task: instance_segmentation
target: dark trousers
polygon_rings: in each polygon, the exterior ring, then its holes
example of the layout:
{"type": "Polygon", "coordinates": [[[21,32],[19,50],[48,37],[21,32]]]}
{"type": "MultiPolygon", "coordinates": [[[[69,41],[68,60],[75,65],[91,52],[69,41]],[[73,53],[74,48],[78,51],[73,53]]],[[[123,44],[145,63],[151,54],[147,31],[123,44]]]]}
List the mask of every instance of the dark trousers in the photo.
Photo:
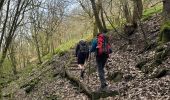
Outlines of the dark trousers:
{"type": "Polygon", "coordinates": [[[78,57],[77,61],[78,59],[78,64],[84,64],[85,62],[86,59],[87,61],[89,54],[90,53],[83,53],[85,52],[81,53],[82,52],[78,53],[78,57]]]}
{"type": "Polygon", "coordinates": [[[106,81],[105,76],[104,67],[108,57],[104,55],[100,55],[102,56],[96,56],[97,67],[98,71],[99,78],[101,83],[101,87],[104,87],[106,85],[106,81]]]}

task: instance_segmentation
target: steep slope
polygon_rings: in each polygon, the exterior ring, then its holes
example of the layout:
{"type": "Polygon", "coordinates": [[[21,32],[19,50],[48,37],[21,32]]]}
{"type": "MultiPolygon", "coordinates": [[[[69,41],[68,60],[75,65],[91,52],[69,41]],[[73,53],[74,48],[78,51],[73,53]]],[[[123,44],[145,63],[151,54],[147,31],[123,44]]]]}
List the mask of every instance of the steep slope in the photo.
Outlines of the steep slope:
{"type": "MultiPolygon", "coordinates": [[[[150,99],[169,100],[170,98],[169,93],[170,95],[170,76],[168,73],[159,78],[151,77],[154,71],[150,73],[145,71],[140,69],[141,68],[136,67],[141,61],[146,60],[145,66],[149,66],[154,60],[156,53],[157,47],[156,42],[160,27],[161,19],[160,14],[152,17],[148,20],[142,23],[144,29],[149,40],[151,45],[145,49],[144,42],[142,32],[140,28],[131,36],[132,44],[128,44],[127,40],[123,39],[118,35],[114,35],[112,42],[113,53],[111,55],[106,66],[106,75],[107,81],[109,85],[108,88],[113,91],[117,91],[119,95],[111,95],[103,96],[107,100],[116,100],[129,99],[127,100],[138,99],[150,99]]],[[[25,77],[22,77],[15,81],[11,83],[5,88],[3,90],[4,99],[8,100],[10,98],[18,100],[56,100],[60,99],[69,100],[73,100],[77,99],[80,100],[84,100],[89,99],[88,95],[82,91],[81,86],[77,86],[75,80],[74,82],[70,80],[63,74],[65,69],[69,69],[70,74],[74,77],[86,87],[89,87],[91,91],[95,91],[99,89],[100,84],[96,70],[96,67],[94,55],[92,53],[90,63],[87,64],[86,69],[85,79],[83,81],[80,77],[80,71],[77,67],[75,63],[76,63],[76,59],[74,56],[74,49],[68,52],[63,56],[55,56],[49,61],[45,63],[38,69],[33,70],[30,74],[25,77]],[[90,73],[89,70],[89,65],[90,67],[90,73]]],[[[156,66],[154,70],[165,68],[170,69],[170,55],[167,55],[165,60],[163,62],[156,66]]]]}

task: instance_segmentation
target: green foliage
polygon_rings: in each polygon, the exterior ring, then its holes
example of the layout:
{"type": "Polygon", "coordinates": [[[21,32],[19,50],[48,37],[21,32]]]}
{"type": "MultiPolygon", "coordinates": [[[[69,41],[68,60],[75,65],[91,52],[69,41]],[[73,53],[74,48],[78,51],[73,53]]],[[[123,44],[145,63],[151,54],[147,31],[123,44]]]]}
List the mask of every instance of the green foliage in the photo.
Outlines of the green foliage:
{"type": "Polygon", "coordinates": [[[112,23],[112,26],[111,24],[107,24],[107,29],[111,29],[116,28],[117,29],[124,25],[126,23],[126,19],[124,18],[123,18],[119,19],[119,21],[117,23],[115,22],[112,23]]]}
{"type": "Polygon", "coordinates": [[[3,65],[0,70],[2,70],[2,79],[0,81],[0,85],[4,86],[3,87],[8,83],[14,79],[16,77],[13,77],[12,68],[10,60],[6,59],[5,60],[3,64],[3,65]]]}
{"type": "MultiPolygon", "coordinates": [[[[11,63],[8,59],[5,59],[4,66],[2,68],[4,74],[3,77],[4,77],[3,80],[0,80],[0,85],[1,83],[4,87],[5,86],[11,82],[12,81],[17,79],[17,76],[20,77],[24,77],[22,78],[29,76],[31,72],[32,74],[33,70],[41,69],[43,66],[35,64],[37,63],[32,63],[28,65],[24,68],[20,69],[18,69],[18,73],[16,77],[15,75],[15,78],[12,72],[12,68],[11,63]]],[[[72,39],[70,40],[66,42],[65,42],[56,48],[58,49],[55,50],[55,54],[61,55],[60,56],[65,54],[68,50],[69,52],[69,49],[74,47],[79,40],[80,39],[72,39]]],[[[83,40],[84,39],[88,41],[90,41],[92,38],[92,34],[86,34],[83,36],[83,40]]],[[[43,57],[43,61],[45,61],[51,59],[54,54],[47,54],[47,55],[43,57]]],[[[26,88],[27,93],[28,92],[32,90],[31,89],[34,87],[34,83],[36,84],[37,82],[36,81],[34,82],[29,83],[32,84],[26,88]]],[[[19,82],[20,85],[20,82],[18,81],[15,82],[19,82]]]]}
{"type": "Polygon", "coordinates": [[[17,79],[17,76],[15,76],[12,74],[8,74],[10,73],[6,74],[3,74],[3,75],[0,81],[0,85],[3,87],[6,87],[8,83],[10,83],[12,81],[17,79]]]}
{"type": "Polygon", "coordinates": [[[36,84],[39,84],[37,83],[41,80],[37,78],[33,80],[32,80],[28,83],[21,86],[20,88],[25,88],[26,93],[27,93],[31,92],[34,88],[36,84]]]}
{"type": "Polygon", "coordinates": [[[161,4],[154,6],[150,8],[144,10],[142,20],[144,21],[148,19],[154,14],[161,12],[163,8],[163,5],[161,4]]]}
{"type": "Polygon", "coordinates": [[[159,42],[159,44],[168,42],[169,40],[170,42],[170,33],[169,35],[170,29],[170,21],[166,21],[162,26],[161,29],[158,40],[159,42]]]}
{"type": "MultiPolygon", "coordinates": [[[[44,61],[52,58],[53,55],[58,54],[60,56],[64,55],[64,54],[70,50],[71,48],[75,47],[76,43],[77,44],[81,37],[75,39],[73,39],[67,40],[69,41],[64,42],[56,48],[54,54],[49,53],[49,54],[46,55],[42,58],[43,60],[44,61]]],[[[84,39],[88,41],[91,41],[92,37],[92,34],[85,34],[82,36],[83,38],[84,39]]]]}
{"type": "Polygon", "coordinates": [[[23,76],[24,77],[28,75],[30,73],[31,73],[34,68],[35,68],[35,69],[39,67],[39,66],[35,64],[32,64],[28,65],[24,68],[20,70],[19,69],[19,74],[18,72],[19,76],[23,76]]]}
{"type": "Polygon", "coordinates": [[[78,41],[77,39],[72,39],[74,40],[70,40],[64,43],[57,47],[57,50],[56,48],[55,53],[61,55],[65,53],[63,52],[67,52],[70,48],[73,48],[78,41]]]}
{"type": "Polygon", "coordinates": [[[6,59],[5,60],[2,67],[2,72],[5,73],[12,73],[12,65],[10,61],[11,60],[6,59]]]}
{"type": "MultiPolygon", "coordinates": [[[[70,40],[66,42],[65,42],[56,48],[58,49],[55,50],[55,54],[57,54],[61,56],[65,54],[65,53],[69,51],[69,49],[74,48],[72,47],[76,47],[74,46],[78,43],[79,39],[72,39],[70,40]]],[[[84,35],[83,39],[88,40],[86,41],[90,41],[92,38],[92,34],[88,34],[84,35]]]]}
{"type": "Polygon", "coordinates": [[[54,54],[50,53],[42,57],[42,60],[45,61],[51,59],[53,55],[54,54]]]}

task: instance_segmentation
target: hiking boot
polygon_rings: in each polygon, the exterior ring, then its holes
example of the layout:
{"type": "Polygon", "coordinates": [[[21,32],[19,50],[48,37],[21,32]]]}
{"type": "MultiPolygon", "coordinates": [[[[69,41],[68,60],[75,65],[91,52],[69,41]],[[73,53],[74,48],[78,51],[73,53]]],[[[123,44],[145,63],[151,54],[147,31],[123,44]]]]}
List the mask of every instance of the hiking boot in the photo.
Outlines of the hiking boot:
{"type": "Polygon", "coordinates": [[[101,86],[98,91],[99,92],[107,92],[108,90],[108,88],[106,87],[102,88],[101,86]]]}
{"type": "Polygon", "coordinates": [[[81,71],[80,77],[84,79],[84,75],[85,71],[83,71],[85,70],[81,71]]]}
{"type": "Polygon", "coordinates": [[[103,85],[101,85],[101,88],[106,88],[108,85],[106,83],[103,85]]]}

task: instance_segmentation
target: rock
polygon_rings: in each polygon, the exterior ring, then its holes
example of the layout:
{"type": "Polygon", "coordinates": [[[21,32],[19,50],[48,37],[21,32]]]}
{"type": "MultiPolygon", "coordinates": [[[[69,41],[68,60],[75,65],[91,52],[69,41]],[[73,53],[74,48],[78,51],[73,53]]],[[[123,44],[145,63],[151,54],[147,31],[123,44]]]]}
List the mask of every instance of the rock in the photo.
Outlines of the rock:
{"type": "Polygon", "coordinates": [[[164,69],[158,69],[157,73],[152,77],[159,78],[163,77],[167,75],[168,75],[168,74],[170,71],[170,70],[164,69]]]}
{"type": "Polygon", "coordinates": [[[123,77],[123,73],[122,73],[118,71],[119,72],[110,73],[109,72],[107,76],[109,77],[106,79],[111,80],[115,82],[121,81],[123,77]]]}
{"type": "Polygon", "coordinates": [[[124,75],[124,80],[126,81],[130,81],[135,78],[131,75],[126,75],[125,77],[124,75]]]}
{"type": "Polygon", "coordinates": [[[139,62],[135,67],[139,68],[141,70],[144,65],[149,61],[146,60],[142,60],[144,61],[139,62]]]}

